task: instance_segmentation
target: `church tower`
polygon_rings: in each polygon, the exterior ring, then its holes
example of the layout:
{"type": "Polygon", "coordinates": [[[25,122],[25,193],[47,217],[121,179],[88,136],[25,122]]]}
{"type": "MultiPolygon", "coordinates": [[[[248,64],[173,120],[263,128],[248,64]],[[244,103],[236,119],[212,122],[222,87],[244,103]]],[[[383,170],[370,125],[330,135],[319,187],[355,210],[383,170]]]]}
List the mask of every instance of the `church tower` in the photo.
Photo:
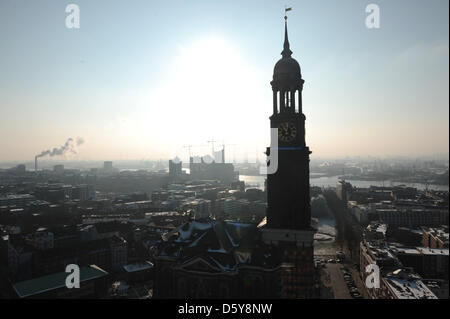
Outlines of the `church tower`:
{"type": "Polygon", "coordinates": [[[275,174],[268,174],[268,225],[272,228],[309,229],[311,220],[309,184],[309,156],[310,152],[305,141],[305,116],[302,109],[302,93],[304,81],[302,77],[299,63],[292,56],[288,39],[287,22],[285,20],[285,31],[284,48],[281,54],[282,58],[277,62],[274,68],[273,81],[271,82],[273,94],[273,113],[270,118],[271,128],[278,128],[278,168],[275,174]]]}
{"type": "Polygon", "coordinates": [[[263,240],[277,249],[280,256],[281,278],[282,285],[280,294],[282,298],[312,298],[314,268],[313,255],[314,231],[311,226],[310,189],[309,178],[309,159],[310,149],[306,146],[305,135],[305,116],[303,112],[302,93],[304,81],[302,77],[299,63],[293,58],[288,38],[287,17],[285,17],[284,47],[281,53],[282,57],[275,65],[271,83],[273,94],[273,113],[270,117],[271,128],[278,128],[278,148],[267,149],[268,156],[272,152],[277,151],[278,164],[276,172],[267,176],[267,197],[268,201],[267,214],[267,224],[263,232],[263,240]]]}

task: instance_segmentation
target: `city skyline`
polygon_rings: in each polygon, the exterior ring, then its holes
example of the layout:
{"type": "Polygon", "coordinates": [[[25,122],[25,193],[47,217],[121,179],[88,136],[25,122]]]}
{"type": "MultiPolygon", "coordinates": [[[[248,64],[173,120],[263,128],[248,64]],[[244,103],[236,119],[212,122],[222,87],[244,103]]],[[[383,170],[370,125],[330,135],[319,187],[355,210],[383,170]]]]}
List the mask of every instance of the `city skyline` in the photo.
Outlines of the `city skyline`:
{"type": "MultiPolygon", "coordinates": [[[[255,1],[218,3],[198,2],[194,5],[175,1],[160,4],[136,1],[134,6],[118,3],[76,1],[80,8],[80,29],[67,29],[65,25],[65,5],[39,1],[30,4],[20,1],[0,3],[0,33],[5,40],[5,49],[0,53],[2,74],[0,89],[2,108],[0,119],[0,161],[30,161],[44,150],[61,146],[68,138],[82,137],[86,142],[68,159],[85,160],[166,159],[187,151],[182,147],[189,144],[206,144],[210,139],[237,145],[249,154],[262,153],[269,142],[269,135],[266,129],[271,108],[271,90],[269,85],[273,64],[280,56],[282,45],[284,3],[255,1]]],[[[428,4],[418,1],[377,1],[381,14],[381,29],[366,29],[365,22],[367,1],[356,6],[348,1],[338,3],[327,1],[319,5],[303,2],[290,2],[289,23],[291,48],[300,64],[305,81],[304,107],[307,114],[306,135],[314,157],[379,156],[422,156],[448,153],[448,1],[434,1],[428,4]]]]}
{"type": "Polygon", "coordinates": [[[432,300],[449,299],[448,28],[448,3],[438,0],[426,5],[416,0],[364,2],[323,0],[320,5],[297,0],[294,5],[256,0],[214,2],[210,0],[154,2],[137,0],[126,3],[81,0],[72,4],[45,1],[6,0],[0,4],[0,34],[6,45],[0,53],[0,102],[0,300],[61,299],[139,300],[158,306],[159,300],[170,299],[162,308],[166,315],[274,314],[285,309],[283,300],[291,299],[309,305],[311,300],[432,300]]]}

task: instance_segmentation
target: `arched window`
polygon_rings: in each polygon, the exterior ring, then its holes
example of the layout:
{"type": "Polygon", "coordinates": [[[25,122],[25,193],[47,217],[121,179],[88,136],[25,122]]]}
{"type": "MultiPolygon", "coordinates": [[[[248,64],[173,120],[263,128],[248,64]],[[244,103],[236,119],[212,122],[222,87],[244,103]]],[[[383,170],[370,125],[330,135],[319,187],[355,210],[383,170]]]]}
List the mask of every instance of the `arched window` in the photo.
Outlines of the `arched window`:
{"type": "Polygon", "coordinates": [[[281,113],[282,108],[283,110],[284,104],[284,100],[283,91],[278,91],[278,112],[281,113]]]}
{"type": "Polygon", "coordinates": [[[281,106],[279,100],[280,102],[280,91],[277,91],[276,96],[276,107],[277,113],[280,113],[280,108],[281,106]]]}
{"type": "Polygon", "coordinates": [[[285,105],[287,108],[290,107],[290,96],[291,92],[289,91],[285,91],[284,93],[285,105]]]}
{"type": "Polygon", "coordinates": [[[300,104],[299,97],[299,91],[297,90],[295,90],[295,98],[294,96],[295,102],[295,112],[298,113],[299,113],[299,108],[300,104]]]}

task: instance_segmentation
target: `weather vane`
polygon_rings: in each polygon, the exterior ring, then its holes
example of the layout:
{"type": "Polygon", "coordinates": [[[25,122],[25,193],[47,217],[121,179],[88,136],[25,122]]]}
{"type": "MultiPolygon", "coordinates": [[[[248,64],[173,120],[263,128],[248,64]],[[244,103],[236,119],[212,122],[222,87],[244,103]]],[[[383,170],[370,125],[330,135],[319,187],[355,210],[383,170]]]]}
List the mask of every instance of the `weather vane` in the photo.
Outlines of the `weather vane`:
{"type": "Polygon", "coordinates": [[[292,10],[292,7],[289,7],[289,9],[286,5],[285,7],[285,15],[284,19],[287,20],[288,16],[287,18],[287,12],[292,10]]]}

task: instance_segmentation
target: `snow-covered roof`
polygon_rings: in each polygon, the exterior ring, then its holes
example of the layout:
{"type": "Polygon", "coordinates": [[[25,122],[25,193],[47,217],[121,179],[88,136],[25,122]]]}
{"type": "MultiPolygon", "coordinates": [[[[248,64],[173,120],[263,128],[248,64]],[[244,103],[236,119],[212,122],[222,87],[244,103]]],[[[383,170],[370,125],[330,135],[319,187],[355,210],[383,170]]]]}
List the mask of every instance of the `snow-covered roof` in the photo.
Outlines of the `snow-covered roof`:
{"type": "Polygon", "coordinates": [[[424,284],[419,276],[414,274],[408,273],[403,270],[398,270],[394,272],[387,275],[384,279],[386,283],[398,299],[438,299],[430,289],[424,284]]]}

